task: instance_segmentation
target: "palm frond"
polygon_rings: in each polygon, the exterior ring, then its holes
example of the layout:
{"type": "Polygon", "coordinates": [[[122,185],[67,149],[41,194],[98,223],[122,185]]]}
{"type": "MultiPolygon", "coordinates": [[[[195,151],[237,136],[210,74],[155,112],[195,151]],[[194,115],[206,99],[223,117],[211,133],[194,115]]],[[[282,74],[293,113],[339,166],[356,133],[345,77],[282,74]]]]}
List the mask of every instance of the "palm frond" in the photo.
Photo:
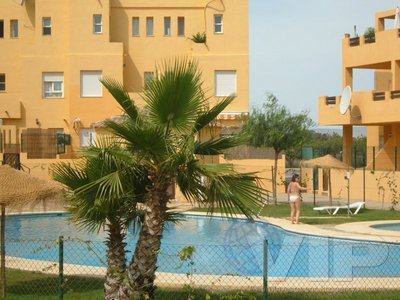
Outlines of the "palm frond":
{"type": "Polygon", "coordinates": [[[127,149],[132,152],[138,151],[143,154],[151,155],[154,157],[161,155],[165,155],[167,148],[164,132],[162,128],[154,126],[136,126],[128,122],[123,124],[111,123],[109,125],[110,129],[119,137],[125,140],[127,149]]]}
{"type": "Polygon", "coordinates": [[[134,102],[130,97],[128,92],[124,86],[121,83],[114,79],[107,77],[103,77],[105,78],[100,79],[101,82],[120,105],[126,114],[133,120],[137,120],[139,115],[138,110],[134,103],[134,102]]]}
{"type": "Polygon", "coordinates": [[[53,178],[70,188],[69,196],[66,200],[68,211],[72,213],[74,221],[84,228],[90,230],[97,230],[110,222],[120,222],[126,226],[134,217],[136,213],[136,208],[138,203],[143,203],[147,193],[146,188],[148,184],[147,174],[143,166],[135,164],[136,162],[127,158],[127,151],[119,146],[115,143],[108,143],[104,142],[101,146],[105,148],[91,147],[82,152],[82,157],[76,164],[72,165],[65,163],[56,164],[53,168],[53,178]]]}
{"type": "Polygon", "coordinates": [[[244,135],[236,135],[234,136],[225,136],[208,140],[204,142],[197,141],[195,144],[195,154],[202,155],[215,155],[222,154],[224,149],[225,150],[241,145],[242,145],[249,140],[248,136],[244,135]]]}
{"type": "Polygon", "coordinates": [[[267,191],[262,188],[260,178],[254,173],[240,173],[236,172],[231,164],[203,164],[197,161],[193,161],[186,165],[185,169],[179,171],[177,178],[177,182],[182,192],[187,199],[192,202],[199,202],[204,206],[209,208],[210,213],[214,212],[217,208],[223,213],[230,215],[241,213],[251,218],[257,213],[263,199],[267,197],[267,191]]]}
{"type": "Polygon", "coordinates": [[[73,165],[69,163],[62,162],[58,164],[53,164],[51,170],[52,168],[52,174],[54,179],[70,189],[73,190],[79,187],[88,183],[89,181],[84,171],[83,160],[73,165]]]}
{"type": "Polygon", "coordinates": [[[267,197],[267,192],[261,188],[260,179],[253,173],[236,173],[238,174],[217,176],[208,179],[207,194],[202,204],[208,206],[211,213],[218,207],[221,211],[221,212],[230,215],[238,214],[238,212],[243,214],[250,219],[257,214],[264,198],[267,197]]]}
{"type": "Polygon", "coordinates": [[[167,61],[161,68],[161,77],[153,79],[144,92],[144,100],[148,108],[150,121],[168,130],[172,130],[185,131],[193,125],[197,117],[197,113],[206,103],[203,91],[201,87],[202,83],[201,76],[195,61],[187,59],[167,61]]]}
{"type": "Polygon", "coordinates": [[[217,116],[230,104],[232,103],[232,101],[236,98],[231,96],[232,97],[227,97],[221,101],[216,104],[215,106],[210,109],[201,112],[197,118],[195,125],[193,129],[193,133],[197,133],[202,129],[209,125],[212,121],[216,120],[217,116]]]}

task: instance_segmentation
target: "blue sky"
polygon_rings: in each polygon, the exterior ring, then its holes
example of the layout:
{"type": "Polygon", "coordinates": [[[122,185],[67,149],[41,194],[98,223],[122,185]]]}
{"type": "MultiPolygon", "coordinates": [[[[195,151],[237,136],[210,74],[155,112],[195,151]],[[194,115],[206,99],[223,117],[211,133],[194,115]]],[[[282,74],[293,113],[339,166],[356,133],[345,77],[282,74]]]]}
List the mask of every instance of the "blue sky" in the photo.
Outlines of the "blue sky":
{"type": "MultiPolygon", "coordinates": [[[[395,8],[400,5],[400,0],[253,0],[249,0],[250,4],[250,96],[251,106],[260,106],[266,98],[266,93],[270,92],[277,96],[280,103],[288,107],[292,113],[298,113],[302,111],[308,111],[311,118],[316,122],[318,121],[318,97],[325,95],[340,95],[342,91],[341,50],[341,42],[345,32],[354,35],[354,25],[356,25],[358,34],[362,35],[367,28],[375,26],[375,13],[395,8]]],[[[373,76],[371,72],[361,71],[354,74],[354,90],[368,90],[373,89],[373,76]]]]}

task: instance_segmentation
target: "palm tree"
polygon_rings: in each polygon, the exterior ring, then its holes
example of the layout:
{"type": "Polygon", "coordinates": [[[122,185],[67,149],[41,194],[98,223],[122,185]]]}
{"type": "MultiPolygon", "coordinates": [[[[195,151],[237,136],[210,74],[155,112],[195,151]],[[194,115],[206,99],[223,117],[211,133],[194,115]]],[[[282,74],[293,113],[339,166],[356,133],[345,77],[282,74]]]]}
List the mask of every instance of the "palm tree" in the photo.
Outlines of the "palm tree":
{"type": "Polygon", "coordinates": [[[72,220],[76,222],[81,226],[91,231],[98,231],[105,226],[108,233],[107,242],[107,270],[105,280],[105,299],[118,299],[119,293],[124,292],[120,288],[125,277],[127,268],[125,235],[129,224],[133,220],[139,221],[140,212],[137,208],[137,204],[144,201],[146,183],[140,180],[146,177],[139,170],[134,168],[134,164],[128,164],[130,156],[127,156],[127,152],[120,148],[116,142],[107,138],[99,141],[97,146],[89,148],[82,152],[82,158],[73,165],[62,163],[53,166],[53,178],[68,187],[70,191],[67,201],[69,211],[72,215],[72,220]]]}
{"type": "Polygon", "coordinates": [[[129,299],[154,299],[155,287],[154,283],[157,266],[157,258],[163,234],[163,225],[166,220],[167,206],[171,196],[168,192],[169,187],[176,183],[188,201],[200,203],[212,212],[217,208],[230,215],[239,212],[251,218],[262,200],[264,191],[260,186],[259,178],[253,173],[239,174],[230,164],[206,164],[200,159],[205,155],[219,155],[224,150],[244,143],[246,139],[242,136],[224,137],[215,137],[205,141],[200,140],[201,133],[205,131],[222,111],[233,101],[232,96],[224,99],[210,109],[202,87],[201,75],[194,61],[186,59],[177,59],[161,65],[160,77],[153,80],[145,88],[143,95],[145,107],[142,111],[134,104],[125,88],[115,80],[107,78],[101,81],[121,106],[126,115],[123,122],[108,121],[107,125],[113,133],[124,141],[126,149],[132,153],[133,159],[147,170],[151,184],[147,188],[148,192],[144,220],[139,233],[139,238],[128,271],[127,291],[129,299]]]}

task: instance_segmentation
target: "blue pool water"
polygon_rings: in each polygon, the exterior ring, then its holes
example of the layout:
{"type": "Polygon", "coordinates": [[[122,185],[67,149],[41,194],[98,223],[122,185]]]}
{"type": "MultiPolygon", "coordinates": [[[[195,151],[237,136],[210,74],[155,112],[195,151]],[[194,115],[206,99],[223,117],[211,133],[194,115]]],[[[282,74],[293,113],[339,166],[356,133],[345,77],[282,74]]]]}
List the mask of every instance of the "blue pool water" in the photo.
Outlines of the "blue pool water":
{"type": "Polygon", "coordinates": [[[376,229],[386,230],[395,231],[400,231],[400,223],[394,223],[390,224],[382,224],[372,225],[371,227],[375,228],[376,229]]]}
{"type": "MultiPolygon", "coordinates": [[[[247,276],[262,276],[264,256],[268,257],[268,275],[280,277],[336,277],[344,278],[380,276],[400,276],[400,244],[366,242],[320,237],[292,233],[275,226],[260,222],[249,222],[245,220],[213,217],[181,216],[185,220],[178,224],[170,224],[166,227],[158,262],[158,271],[164,272],[187,273],[191,267],[191,272],[198,274],[209,274],[220,275],[227,274],[247,276]],[[194,246],[196,251],[193,257],[193,265],[181,262],[176,254],[185,246],[194,246]],[[264,254],[264,239],[268,239],[268,254],[264,254]]],[[[96,266],[105,266],[105,233],[91,234],[76,228],[66,215],[45,214],[41,215],[24,215],[8,216],[6,221],[7,255],[19,257],[58,262],[57,238],[61,235],[65,237],[64,248],[65,263],[96,266]]],[[[133,249],[137,237],[129,231],[128,236],[128,250],[133,249]]]]}

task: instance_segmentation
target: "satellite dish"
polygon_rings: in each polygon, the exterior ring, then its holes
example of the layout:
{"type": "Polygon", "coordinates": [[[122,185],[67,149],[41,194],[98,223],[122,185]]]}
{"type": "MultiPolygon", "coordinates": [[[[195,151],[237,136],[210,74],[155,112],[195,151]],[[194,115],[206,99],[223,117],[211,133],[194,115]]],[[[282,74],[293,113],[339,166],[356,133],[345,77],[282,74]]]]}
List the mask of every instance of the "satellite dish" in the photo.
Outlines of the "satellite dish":
{"type": "Polygon", "coordinates": [[[340,101],[340,112],[343,116],[351,107],[351,92],[352,94],[351,88],[350,86],[346,86],[343,90],[340,101]]]}

